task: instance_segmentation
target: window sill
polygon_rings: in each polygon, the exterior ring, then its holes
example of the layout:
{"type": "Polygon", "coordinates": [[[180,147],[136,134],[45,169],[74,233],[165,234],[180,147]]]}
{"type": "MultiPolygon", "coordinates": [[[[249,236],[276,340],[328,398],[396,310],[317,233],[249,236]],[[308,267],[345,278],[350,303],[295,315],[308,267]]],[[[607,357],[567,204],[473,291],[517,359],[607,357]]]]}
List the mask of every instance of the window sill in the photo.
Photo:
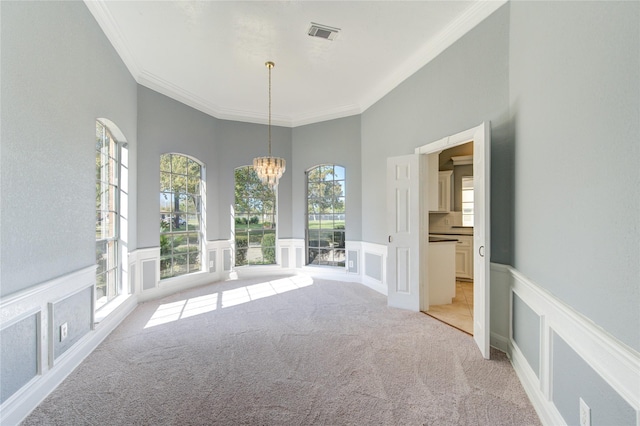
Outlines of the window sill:
{"type": "Polygon", "coordinates": [[[131,297],[134,296],[129,294],[126,294],[118,296],[100,308],[95,312],[94,320],[94,324],[98,324],[114,312],[131,297]]]}

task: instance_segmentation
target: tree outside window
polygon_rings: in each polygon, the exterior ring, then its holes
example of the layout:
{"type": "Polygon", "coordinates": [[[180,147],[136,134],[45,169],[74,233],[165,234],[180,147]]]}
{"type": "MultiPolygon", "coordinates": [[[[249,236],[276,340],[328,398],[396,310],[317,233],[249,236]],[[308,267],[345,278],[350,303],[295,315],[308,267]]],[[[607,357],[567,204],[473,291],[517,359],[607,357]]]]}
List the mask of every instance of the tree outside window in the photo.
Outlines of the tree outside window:
{"type": "Polygon", "coordinates": [[[187,274],[201,270],[202,238],[202,198],[201,193],[202,167],[200,163],[184,155],[170,153],[161,155],[160,160],[160,247],[161,251],[160,272],[161,279],[187,274]]]}
{"type": "Polygon", "coordinates": [[[263,184],[251,166],[244,166],[235,170],[235,201],[234,214],[235,266],[276,264],[276,192],[267,185],[263,184]]]}
{"type": "Polygon", "coordinates": [[[345,168],[337,165],[321,165],[310,169],[307,173],[307,264],[345,267],[345,168]]]}

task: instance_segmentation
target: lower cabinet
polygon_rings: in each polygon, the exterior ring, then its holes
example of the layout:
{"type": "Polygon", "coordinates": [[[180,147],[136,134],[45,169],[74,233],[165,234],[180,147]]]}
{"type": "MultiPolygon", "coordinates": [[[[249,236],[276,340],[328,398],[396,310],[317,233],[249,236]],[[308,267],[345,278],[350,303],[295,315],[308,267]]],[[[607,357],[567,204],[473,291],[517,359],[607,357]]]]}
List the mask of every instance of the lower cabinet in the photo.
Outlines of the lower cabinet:
{"type": "Polygon", "coordinates": [[[473,235],[456,235],[434,234],[430,234],[433,236],[447,238],[455,238],[459,241],[456,243],[455,258],[456,279],[464,279],[473,280],[474,276],[473,267],[473,235]]]}
{"type": "Polygon", "coordinates": [[[459,236],[461,235],[455,237],[459,240],[456,245],[456,278],[473,279],[473,236],[459,236]]]}

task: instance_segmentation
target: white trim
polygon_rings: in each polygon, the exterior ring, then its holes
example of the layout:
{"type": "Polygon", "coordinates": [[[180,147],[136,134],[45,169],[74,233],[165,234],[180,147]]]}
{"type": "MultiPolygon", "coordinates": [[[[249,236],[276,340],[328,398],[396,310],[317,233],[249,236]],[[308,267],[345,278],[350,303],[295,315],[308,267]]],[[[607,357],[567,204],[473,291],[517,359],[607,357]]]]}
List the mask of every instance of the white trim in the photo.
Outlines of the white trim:
{"type": "Polygon", "coordinates": [[[458,18],[451,22],[434,37],[427,41],[414,55],[404,62],[398,64],[395,72],[391,74],[360,101],[361,108],[363,112],[373,105],[407,79],[425,66],[472,29],[506,3],[508,0],[480,0],[475,2],[458,18]]]}
{"type": "Polygon", "coordinates": [[[232,240],[214,240],[210,241],[206,241],[205,245],[206,255],[203,257],[207,260],[204,271],[209,274],[209,279],[212,281],[217,281],[229,279],[229,271],[224,271],[224,250],[231,250],[232,244],[232,240]],[[214,273],[209,273],[209,251],[215,251],[216,255],[215,263],[216,269],[214,273]]]}
{"type": "MultiPolygon", "coordinates": [[[[431,154],[439,154],[444,149],[472,142],[474,150],[474,158],[473,165],[475,180],[474,179],[475,221],[473,242],[474,286],[473,337],[485,360],[490,358],[491,326],[491,309],[490,305],[491,297],[491,266],[489,258],[479,251],[484,248],[484,253],[491,254],[491,224],[490,177],[491,125],[490,121],[485,121],[475,127],[414,148],[414,154],[424,157],[431,154]]],[[[426,274],[426,257],[420,257],[419,289],[426,294],[422,296],[418,292],[417,297],[423,299],[418,305],[428,305],[428,298],[429,286],[426,274]]],[[[419,223],[420,241],[426,241],[429,230],[428,220],[424,219],[419,223]]],[[[430,173],[426,170],[427,160],[421,168],[425,170],[424,176],[419,179],[425,179],[424,184],[428,186],[430,173]]],[[[424,204],[428,203],[427,197],[421,196],[418,208],[422,209],[424,204]]],[[[428,247],[424,250],[420,245],[418,248],[426,255],[428,247]]],[[[425,211],[429,209],[424,207],[425,211]]]]}
{"type": "Polygon", "coordinates": [[[503,352],[508,353],[509,351],[509,339],[499,334],[492,332],[490,333],[491,345],[491,346],[503,352]]]}
{"type": "MultiPolygon", "coordinates": [[[[288,260],[288,270],[295,270],[297,262],[296,253],[296,249],[300,248],[304,254],[305,246],[305,239],[287,238],[283,238],[278,240],[279,251],[283,248],[288,248],[289,257],[288,260]]],[[[284,260],[280,259],[280,265],[283,265],[283,261],[284,260]]],[[[304,266],[305,261],[301,261],[301,265],[304,266]]]]}
{"type": "Polygon", "coordinates": [[[0,298],[0,323],[4,323],[25,312],[38,308],[44,312],[47,307],[47,303],[53,300],[61,300],[67,296],[83,289],[95,282],[96,265],[93,265],[68,274],[34,286],[22,291],[0,298]]]}
{"type": "Polygon", "coordinates": [[[347,274],[361,276],[362,274],[362,244],[360,241],[350,241],[346,240],[345,243],[345,256],[346,268],[347,274]],[[351,272],[350,269],[349,262],[353,260],[349,256],[349,252],[356,252],[356,272],[351,272]]]}
{"type": "Polygon", "coordinates": [[[566,425],[566,423],[552,401],[544,397],[537,385],[538,378],[517,346],[512,340],[509,349],[510,358],[515,371],[520,381],[543,425],[566,425]]]}
{"type": "Polygon", "coordinates": [[[120,29],[120,28],[113,16],[109,11],[104,1],[85,0],[84,2],[87,7],[118,54],[133,77],[137,82],[141,70],[135,60],[135,56],[131,52],[120,29]]]}
{"type": "MultiPolygon", "coordinates": [[[[436,36],[427,41],[412,57],[397,66],[395,71],[354,104],[336,106],[325,110],[304,114],[288,116],[273,116],[273,125],[288,127],[294,127],[361,114],[434,59],[503,5],[507,0],[477,0],[465,12],[439,32],[436,36]]],[[[268,120],[265,114],[225,108],[215,104],[195,93],[187,91],[139,66],[131,52],[118,24],[106,6],[106,0],[83,0],[87,7],[92,14],[137,83],[181,102],[216,118],[262,124],[266,124],[268,120]]]]}
{"type": "Polygon", "coordinates": [[[388,288],[386,279],[387,273],[387,245],[386,245],[362,241],[361,243],[362,249],[361,264],[361,270],[362,284],[388,297],[388,288]],[[366,255],[367,253],[382,257],[381,258],[381,280],[378,280],[366,274],[366,255]]]}
{"type": "Polygon", "coordinates": [[[554,333],[564,340],[596,373],[636,411],[636,424],[640,421],[640,354],[619,341],[586,317],[526,277],[514,268],[506,265],[492,264],[492,272],[501,272],[492,274],[492,279],[508,280],[510,313],[509,318],[509,352],[514,368],[543,423],[549,425],[566,424],[553,402],[553,337],[554,333]],[[539,377],[534,373],[513,339],[512,325],[513,321],[512,306],[513,294],[517,295],[524,303],[540,317],[540,331],[539,340],[540,354],[539,377]]]}
{"type": "Polygon", "coordinates": [[[640,410],[640,354],[623,344],[578,312],[535,284],[519,272],[512,268],[513,284],[513,292],[519,296],[525,303],[539,315],[547,318],[544,322],[547,328],[551,330],[564,340],[578,355],[636,410],[640,410]]]}
{"type": "Polygon", "coordinates": [[[97,327],[90,331],[55,360],[55,365],[49,366],[49,357],[54,355],[51,349],[55,334],[50,328],[49,324],[53,324],[50,311],[54,303],[61,301],[81,291],[95,286],[95,266],[91,266],[51,280],[1,299],[0,304],[0,319],[3,329],[30,315],[37,314],[37,328],[36,333],[37,345],[38,374],[0,405],[0,424],[18,424],[84,360],[98,345],[137,305],[136,299],[131,297],[117,309],[97,327]]]}

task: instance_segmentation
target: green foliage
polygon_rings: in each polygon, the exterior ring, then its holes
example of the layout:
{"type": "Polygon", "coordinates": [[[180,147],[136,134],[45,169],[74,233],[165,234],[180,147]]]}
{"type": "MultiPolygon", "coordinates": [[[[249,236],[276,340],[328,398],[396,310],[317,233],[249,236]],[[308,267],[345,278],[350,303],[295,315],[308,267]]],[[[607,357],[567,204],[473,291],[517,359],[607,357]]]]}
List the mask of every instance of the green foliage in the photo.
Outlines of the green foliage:
{"type": "Polygon", "coordinates": [[[244,235],[237,235],[235,239],[236,252],[235,253],[235,266],[241,266],[247,264],[246,254],[247,256],[248,241],[248,237],[244,235]]]}
{"type": "Polygon", "coordinates": [[[275,264],[276,262],[275,234],[271,233],[263,235],[261,246],[262,248],[262,252],[264,263],[269,264],[275,264]]]}
{"type": "Polygon", "coordinates": [[[252,216],[249,220],[249,224],[258,224],[259,222],[259,218],[256,216],[252,216]]]}
{"type": "Polygon", "coordinates": [[[275,214],[275,191],[261,182],[254,170],[250,165],[245,167],[241,167],[235,170],[235,213],[266,214],[275,214]]]}
{"type": "Polygon", "coordinates": [[[308,210],[309,214],[336,213],[344,213],[344,187],[345,183],[344,178],[344,170],[341,166],[325,165],[315,167],[308,172],[308,195],[309,199],[308,210]]]}
{"type": "Polygon", "coordinates": [[[170,254],[170,249],[171,244],[169,238],[165,235],[161,234],[160,236],[160,240],[161,256],[168,255],[170,254]]]}
{"type": "Polygon", "coordinates": [[[236,225],[247,225],[248,223],[248,221],[246,217],[235,217],[235,221],[234,219],[236,225]]]}

